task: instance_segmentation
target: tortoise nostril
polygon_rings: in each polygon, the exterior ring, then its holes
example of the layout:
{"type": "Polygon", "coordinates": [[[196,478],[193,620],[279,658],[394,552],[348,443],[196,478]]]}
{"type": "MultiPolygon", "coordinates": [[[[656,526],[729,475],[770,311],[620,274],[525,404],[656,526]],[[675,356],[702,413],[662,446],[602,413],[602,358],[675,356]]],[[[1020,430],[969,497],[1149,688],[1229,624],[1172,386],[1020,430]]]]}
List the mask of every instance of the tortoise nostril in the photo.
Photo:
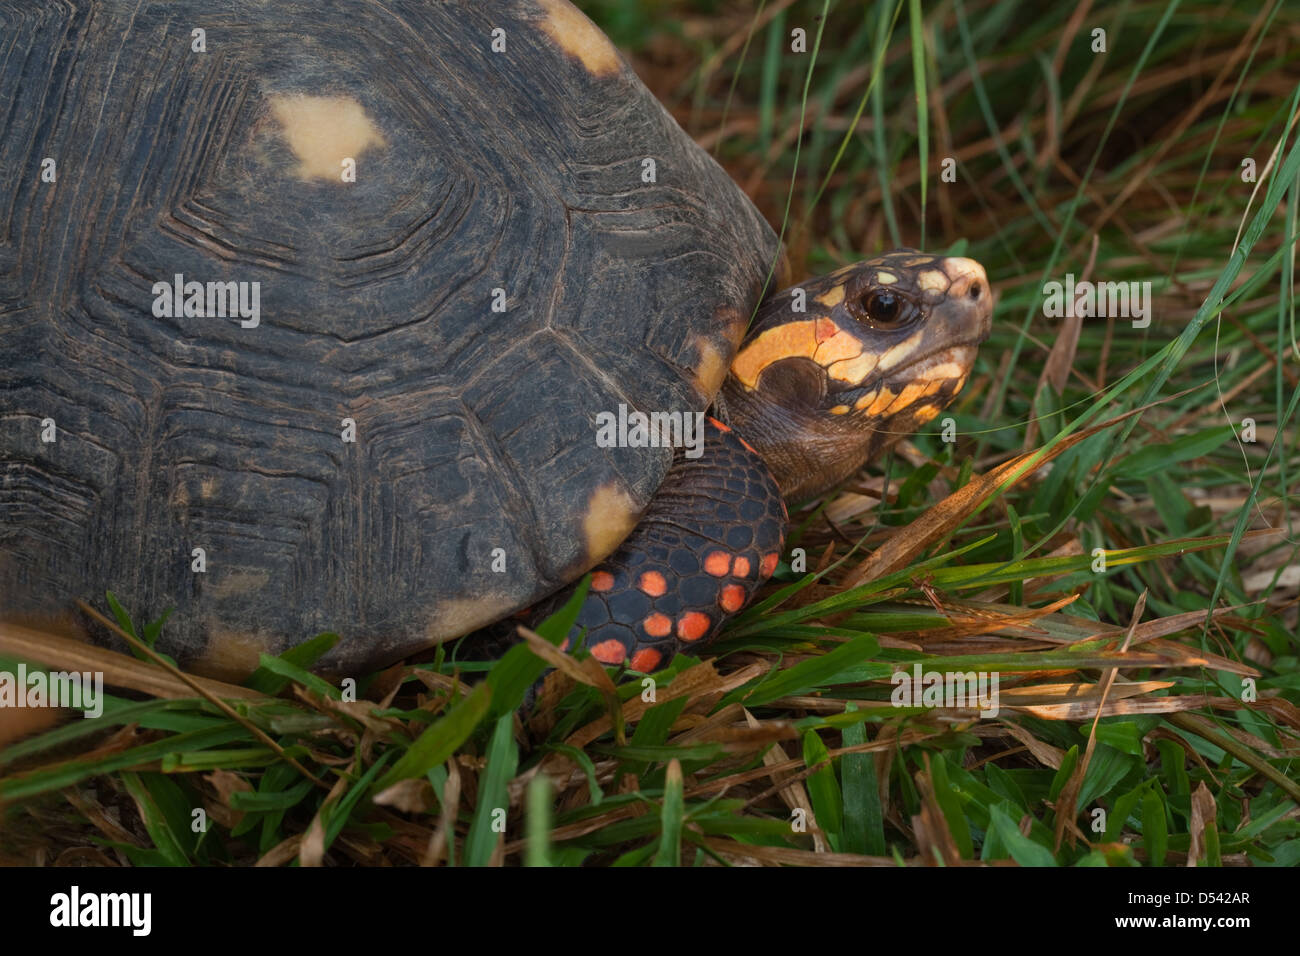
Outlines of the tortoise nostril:
{"type": "Polygon", "coordinates": [[[980,283],[976,282],[970,286],[968,296],[973,300],[978,300],[982,294],[982,287],[980,283]]]}

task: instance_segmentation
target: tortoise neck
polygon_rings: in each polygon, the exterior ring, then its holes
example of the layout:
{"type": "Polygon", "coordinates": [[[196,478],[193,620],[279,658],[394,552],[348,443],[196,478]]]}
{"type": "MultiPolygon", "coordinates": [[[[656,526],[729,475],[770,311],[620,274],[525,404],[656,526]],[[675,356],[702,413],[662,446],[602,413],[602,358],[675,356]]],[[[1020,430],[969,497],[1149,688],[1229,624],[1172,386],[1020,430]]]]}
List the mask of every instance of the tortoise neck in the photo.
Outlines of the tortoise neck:
{"type": "Polygon", "coordinates": [[[804,500],[828,490],[861,468],[872,454],[880,450],[875,444],[875,436],[864,434],[860,424],[829,416],[813,407],[794,405],[768,398],[761,393],[746,389],[729,374],[717,399],[717,414],[752,446],[770,469],[787,502],[804,500]]]}

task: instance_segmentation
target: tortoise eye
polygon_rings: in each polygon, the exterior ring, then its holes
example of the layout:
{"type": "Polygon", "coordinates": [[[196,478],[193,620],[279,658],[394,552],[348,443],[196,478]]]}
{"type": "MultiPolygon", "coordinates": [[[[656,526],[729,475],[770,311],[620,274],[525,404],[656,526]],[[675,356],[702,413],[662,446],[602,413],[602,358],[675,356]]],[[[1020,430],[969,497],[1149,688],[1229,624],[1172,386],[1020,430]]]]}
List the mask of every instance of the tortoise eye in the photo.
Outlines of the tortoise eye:
{"type": "Polygon", "coordinates": [[[866,297],[864,304],[868,316],[875,321],[885,323],[891,323],[895,321],[900,310],[900,304],[898,299],[893,293],[886,291],[874,291],[866,297]]]}
{"type": "Polygon", "coordinates": [[[896,328],[909,323],[916,318],[916,311],[908,300],[894,292],[886,289],[871,289],[864,295],[861,302],[865,320],[873,326],[884,329],[896,328]]]}

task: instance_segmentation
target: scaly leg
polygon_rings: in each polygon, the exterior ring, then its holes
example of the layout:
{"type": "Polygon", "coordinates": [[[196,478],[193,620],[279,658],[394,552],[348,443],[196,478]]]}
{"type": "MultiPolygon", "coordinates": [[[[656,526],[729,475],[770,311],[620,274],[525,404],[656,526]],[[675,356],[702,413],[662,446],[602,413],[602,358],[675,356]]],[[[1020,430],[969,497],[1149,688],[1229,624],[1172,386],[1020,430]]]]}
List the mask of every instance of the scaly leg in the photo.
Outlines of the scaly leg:
{"type": "MultiPolygon", "coordinates": [[[[787,511],[775,481],[759,455],[733,430],[711,418],[707,420],[703,455],[692,460],[680,452],[641,521],[617,551],[593,570],[590,588],[566,647],[579,638],[585,628],[585,644],[595,658],[609,665],[625,663],[637,671],[654,672],[682,650],[698,650],[715,635],[723,621],[741,610],[776,569],[785,536],[787,511]]],[[[563,603],[572,591],[567,589],[539,606],[533,620],[540,620],[563,603]]]]}

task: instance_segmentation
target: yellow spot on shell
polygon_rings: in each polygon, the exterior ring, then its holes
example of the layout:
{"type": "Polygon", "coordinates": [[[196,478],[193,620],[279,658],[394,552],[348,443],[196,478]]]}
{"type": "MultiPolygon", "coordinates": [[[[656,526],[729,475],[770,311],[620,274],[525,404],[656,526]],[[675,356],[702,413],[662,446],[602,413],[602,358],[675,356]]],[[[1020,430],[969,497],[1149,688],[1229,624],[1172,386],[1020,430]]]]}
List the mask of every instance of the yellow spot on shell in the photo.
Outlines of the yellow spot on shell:
{"type": "Polygon", "coordinates": [[[260,655],[270,650],[269,642],[256,634],[232,631],[210,623],[208,630],[208,643],[202,656],[190,663],[188,670],[205,677],[235,682],[243,681],[260,666],[260,655]]]}
{"type": "Polygon", "coordinates": [[[939,407],[933,404],[927,404],[917,408],[914,414],[918,424],[923,424],[928,422],[938,415],[940,411],[939,407]]]}
{"type": "Polygon", "coordinates": [[[437,604],[434,619],[426,626],[425,633],[431,644],[453,639],[499,619],[519,604],[518,600],[512,602],[508,594],[488,594],[481,597],[449,600],[437,604]]]}
{"type": "Polygon", "coordinates": [[[33,735],[54,727],[64,719],[58,709],[52,707],[34,708],[26,706],[7,708],[0,723],[0,749],[29,735],[33,735]]]}
{"type": "Polygon", "coordinates": [[[212,569],[205,590],[209,595],[217,598],[244,597],[252,596],[252,592],[259,591],[269,583],[270,573],[266,570],[243,570],[227,568],[222,570],[212,569]]]}
{"type": "Polygon", "coordinates": [[[887,285],[892,284],[898,281],[897,276],[892,273],[884,271],[878,271],[876,274],[876,279],[877,283],[887,285]]]}
{"type": "Polygon", "coordinates": [[[878,366],[882,370],[890,370],[910,355],[920,343],[923,337],[923,330],[919,330],[907,339],[893,346],[881,355],[878,366]]]}
{"type": "Polygon", "coordinates": [[[583,522],[583,531],[586,543],[587,559],[593,564],[605,558],[617,548],[632,530],[639,519],[640,509],[630,494],[618,484],[611,482],[597,487],[589,500],[583,522]]]}
{"type": "Polygon", "coordinates": [[[288,94],[271,96],[268,102],[285,140],[299,161],[297,175],[304,180],[316,178],[342,183],[343,159],[355,159],[372,147],[381,147],[387,144],[357,100],[346,96],[325,97],[288,94]]]}
{"type": "Polygon", "coordinates": [[[565,53],[578,59],[592,75],[601,76],[617,72],[622,66],[617,51],[602,31],[580,11],[567,0],[539,0],[539,4],[545,12],[546,18],[539,24],[565,53]]]}
{"type": "Polygon", "coordinates": [[[841,284],[833,287],[829,290],[821,295],[815,298],[816,302],[828,308],[832,308],[843,302],[845,297],[845,287],[841,284]]]}
{"type": "Polygon", "coordinates": [[[842,415],[848,413],[850,410],[850,406],[841,404],[835,406],[830,409],[830,413],[836,415],[842,415]]]}
{"type": "Polygon", "coordinates": [[[695,338],[696,349],[700,356],[699,362],[695,369],[695,383],[699,391],[707,398],[712,398],[719,391],[727,371],[726,355],[711,341],[701,335],[695,338]]]}

